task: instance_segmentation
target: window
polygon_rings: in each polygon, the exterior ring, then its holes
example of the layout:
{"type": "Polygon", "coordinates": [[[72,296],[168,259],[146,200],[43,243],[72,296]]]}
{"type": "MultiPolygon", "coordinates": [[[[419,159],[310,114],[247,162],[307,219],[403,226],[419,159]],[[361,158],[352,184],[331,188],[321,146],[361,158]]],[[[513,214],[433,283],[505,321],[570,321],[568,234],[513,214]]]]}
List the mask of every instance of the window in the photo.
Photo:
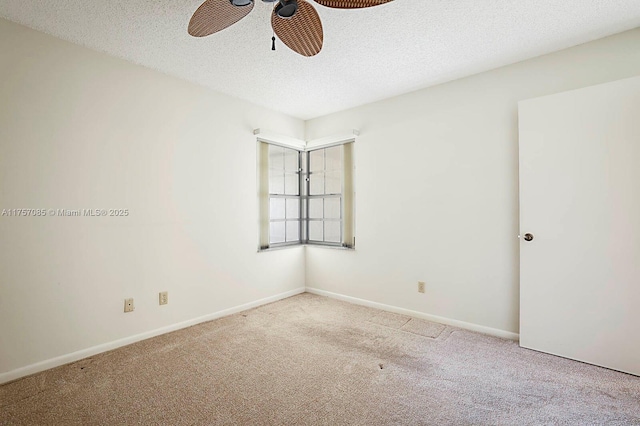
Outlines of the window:
{"type": "Polygon", "coordinates": [[[353,143],[349,143],[304,151],[260,141],[259,148],[260,227],[260,250],[281,246],[305,244],[313,244],[352,248],[354,244],[353,208],[354,204],[353,177],[353,143]]]}
{"type": "Polygon", "coordinates": [[[302,175],[301,160],[301,153],[296,150],[272,145],[268,145],[269,167],[269,244],[300,243],[301,239],[301,179],[302,175]]]}

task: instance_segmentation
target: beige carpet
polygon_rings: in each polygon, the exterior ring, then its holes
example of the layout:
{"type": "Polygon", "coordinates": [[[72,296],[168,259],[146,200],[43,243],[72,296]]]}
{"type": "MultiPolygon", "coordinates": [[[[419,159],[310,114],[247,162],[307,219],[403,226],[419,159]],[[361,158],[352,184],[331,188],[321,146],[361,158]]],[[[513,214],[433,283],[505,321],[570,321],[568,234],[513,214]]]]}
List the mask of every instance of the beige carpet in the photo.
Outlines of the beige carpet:
{"type": "Polygon", "coordinates": [[[69,365],[50,370],[0,387],[0,424],[95,425],[145,424],[170,425],[553,425],[640,425],[640,378],[520,348],[513,342],[307,294],[135,344],[69,365]]]}

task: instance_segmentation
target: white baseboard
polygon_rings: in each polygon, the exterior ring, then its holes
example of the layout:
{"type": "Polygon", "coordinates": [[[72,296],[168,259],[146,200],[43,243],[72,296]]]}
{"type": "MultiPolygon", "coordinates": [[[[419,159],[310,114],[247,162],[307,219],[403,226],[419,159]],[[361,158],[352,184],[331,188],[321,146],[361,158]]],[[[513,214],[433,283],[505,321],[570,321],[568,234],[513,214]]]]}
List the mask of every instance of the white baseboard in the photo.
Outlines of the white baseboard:
{"type": "Polygon", "coordinates": [[[96,346],[33,364],[4,373],[0,373],[0,384],[5,383],[43,371],[76,361],[153,337],[230,315],[280,300],[306,292],[378,309],[432,321],[498,337],[513,340],[519,340],[519,334],[475,324],[446,318],[375,302],[313,288],[306,288],[302,287],[297,289],[227,309],[186,321],[96,346]]]}
{"type": "Polygon", "coordinates": [[[318,289],[306,287],[306,292],[336,299],[360,305],[395,313],[440,323],[464,329],[515,341],[519,341],[519,334],[489,327],[443,317],[428,314],[371,301],[366,300],[318,289]]]}
{"type": "Polygon", "coordinates": [[[0,373],[0,384],[6,383],[17,379],[79,360],[150,338],[188,327],[220,318],[283,299],[305,292],[305,287],[300,288],[276,295],[227,309],[200,317],[132,336],[82,350],[33,364],[4,373],[0,373]]]}

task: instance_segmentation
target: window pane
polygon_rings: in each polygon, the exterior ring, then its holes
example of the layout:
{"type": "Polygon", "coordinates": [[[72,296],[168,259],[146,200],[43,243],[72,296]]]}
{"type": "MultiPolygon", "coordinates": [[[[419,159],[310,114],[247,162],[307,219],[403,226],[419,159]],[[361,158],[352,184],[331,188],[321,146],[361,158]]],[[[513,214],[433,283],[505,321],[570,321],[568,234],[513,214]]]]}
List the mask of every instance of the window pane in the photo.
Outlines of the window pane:
{"type": "Polygon", "coordinates": [[[324,218],[333,219],[341,219],[341,198],[326,198],[324,201],[324,218]]]}
{"type": "Polygon", "coordinates": [[[324,171],[324,150],[317,150],[309,152],[310,162],[310,172],[319,171],[324,171]]]}
{"type": "Polygon", "coordinates": [[[309,199],[309,218],[316,219],[322,219],[323,217],[323,199],[319,198],[309,199]]]}
{"type": "Polygon", "coordinates": [[[284,172],[270,171],[269,180],[269,194],[284,194],[285,185],[285,181],[284,172]]]}
{"type": "Polygon", "coordinates": [[[299,167],[298,163],[298,159],[299,155],[298,151],[290,149],[286,149],[284,155],[284,167],[286,171],[291,172],[297,172],[299,167]]]}
{"type": "Polygon", "coordinates": [[[323,222],[321,221],[309,221],[309,240],[314,241],[319,241],[319,242],[323,241],[323,222]]]}
{"type": "Polygon", "coordinates": [[[338,221],[324,221],[324,242],[341,243],[341,223],[338,221]]]}
{"type": "Polygon", "coordinates": [[[300,204],[298,199],[286,199],[286,218],[289,219],[299,219],[300,215],[300,204]]]}
{"type": "Polygon", "coordinates": [[[336,147],[326,148],[325,151],[325,171],[335,171],[342,170],[343,158],[343,146],[334,146],[336,147]]]}
{"type": "Polygon", "coordinates": [[[325,194],[342,194],[342,171],[335,171],[333,172],[327,172],[325,179],[325,194]]]}
{"type": "Polygon", "coordinates": [[[273,145],[269,145],[269,169],[282,170],[284,169],[284,148],[273,145]]]}
{"type": "Polygon", "coordinates": [[[287,174],[285,177],[285,195],[299,195],[299,174],[287,174]]]}
{"type": "Polygon", "coordinates": [[[270,198],[270,220],[277,219],[285,219],[285,199],[279,198],[270,198]]]}
{"type": "Polygon", "coordinates": [[[285,242],[285,222],[270,222],[270,238],[269,240],[271,244],[277,243],[281,243],[285,242]]]}
{"type": "Polygon", "coordinates": [[[324,173],[315,173],[310,175],[310,195],[321,195],[325,194],[324,189],[325,184],[324,179],[324,173]]]}
{"type": "Polygon", "coordinates": [[[288,242],[292,242],[299,241],[300,222],[298,221],[287,221],[286,224],[286,241],[288,242]]]}

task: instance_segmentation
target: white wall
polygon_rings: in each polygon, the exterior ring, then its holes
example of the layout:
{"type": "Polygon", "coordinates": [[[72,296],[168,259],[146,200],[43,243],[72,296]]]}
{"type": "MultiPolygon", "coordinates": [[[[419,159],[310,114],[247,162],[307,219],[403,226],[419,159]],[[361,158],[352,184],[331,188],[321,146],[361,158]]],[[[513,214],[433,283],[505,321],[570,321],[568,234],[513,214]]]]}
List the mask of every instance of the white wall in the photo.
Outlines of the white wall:
{"type": "Polygon", "coordinates": [[[356,147],[357,251],[344,251],[310,247],[257,253],[256,147],[252,129],[260,127],[297,138],[306,137],[303,122],[0,20],[0,209],[27,208],[49,209],[128,208],[132,214],[126,218],[0,217],[0,378],[42,361],[128,338],[306,286],[512,332],[518,332],[518,231],[517,102],[521,100],[640,74],[640,29],[505,68],[306,122],[307,141],[358,127],[362,132],[356,147]],[[136,298],[136,312],[123,315],[123,298],[136,298]],[[161,308],[157,303],[157,292],[169,290],[170,304],[161,308]],[[428,282],[425,296],[415,292],[418,279],[428,282]]]}
{"type": "Polygon", "coordinates": [[[303,122],[182,81],[0,20],[0,210],[19,208],[49,209],[126,208],[131,212],[128,218],[48,217],[0,217],[0,375],[45,360],[140,334],[299,288],[304,286],[304,248],[258,254],[256,175],[256,147],[252,129],[260,127],[303,139],[303,122]],[[136,312],[123,314],[123,298],[135,297],[136,312]],[[169,290],[169,306],[158,307],[158,291],[169,290]]]}
{"type": "Polygon", "coordinates": [[[518,211],[518,130],[517,101],[629,77],[640,74],[640,29],[631,31],[570,49],[431,88],[309,121],[306,130],[307,141],[352,128],[362,130],[356,146],[356,252],[307,247],[306,286],[362,299],[514,333],[518,331],[519,282],[518,211]],[[417,280],[427,281],[427,294],[417,294],[417,280]]]}

